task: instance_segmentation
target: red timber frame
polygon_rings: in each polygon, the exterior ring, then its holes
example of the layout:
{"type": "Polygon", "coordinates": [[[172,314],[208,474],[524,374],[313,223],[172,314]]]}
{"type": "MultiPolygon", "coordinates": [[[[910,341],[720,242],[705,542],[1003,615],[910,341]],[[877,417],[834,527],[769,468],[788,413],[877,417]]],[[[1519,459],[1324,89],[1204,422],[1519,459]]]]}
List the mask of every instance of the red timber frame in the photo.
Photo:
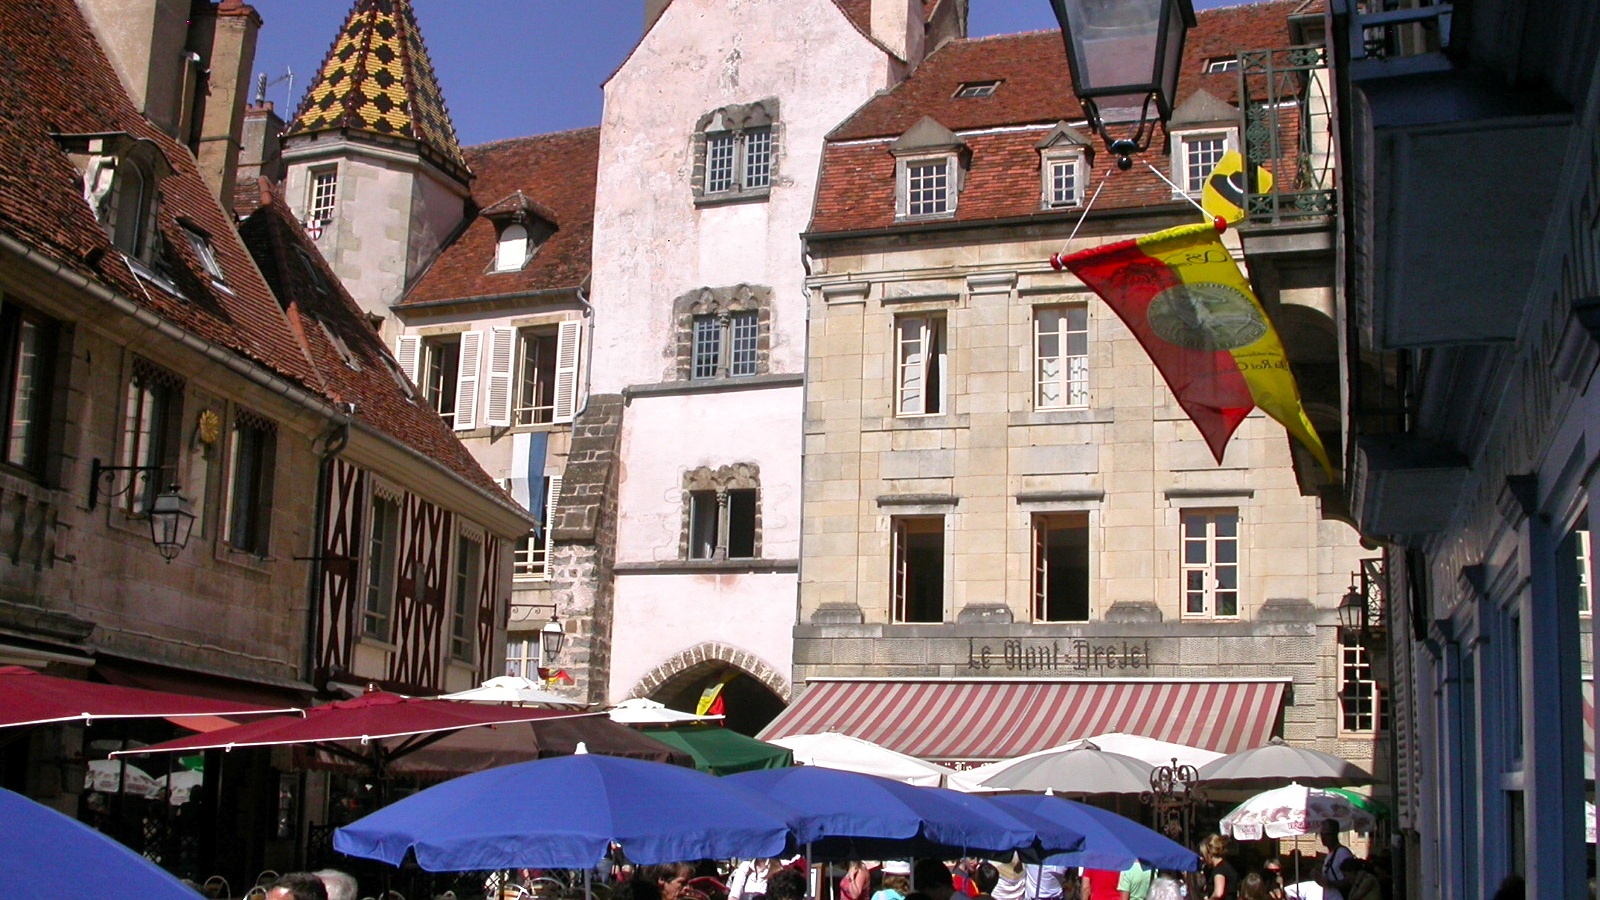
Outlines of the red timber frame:
{"type": "Polygon", "coordinates": [[[394,642],[397,650],[391,657],[389,675],[390,681],[416,689],[443,689],[446,632],[447,590],[452,538],[454,533],[452,513],[409,494],[401,501],[400,552],[394,612],[394,642]]]}
{"type": "Polygon", "coordinates": [[[502,598],[498,590],[505,567],[508,548],[505,541],[494,535],[486,535],[483,544],[483,562],[477,600],[476,620],[478,644],[479,680],[483,681],[504,673],[490,670],[492,661],[504,658],[502,652],[496,652],[496,642],[505,640],[500,625],[508,611],[509,597],[502,598]]]}
{"type": "Polygon", "coordinates": [[[323,541],[316,554],[321,558],[319,593],[321,607],[319,611],[316,658],[319,677],[350,670],[360,619],[360,590],[359,577],[369,478],[363,470],[335,456],[328,469],[324,496],[328,498],[322,525],[323,541]]]}

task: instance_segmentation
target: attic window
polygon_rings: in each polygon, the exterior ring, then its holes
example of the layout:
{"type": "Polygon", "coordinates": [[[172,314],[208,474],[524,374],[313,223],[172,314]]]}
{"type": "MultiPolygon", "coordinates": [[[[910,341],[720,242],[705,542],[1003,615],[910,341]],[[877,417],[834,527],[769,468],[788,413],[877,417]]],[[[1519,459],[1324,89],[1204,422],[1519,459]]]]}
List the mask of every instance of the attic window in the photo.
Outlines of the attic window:
{"type": "Polygon", "coordinates": [[[1223,56],[1206,59],[1204,66],[1204,74],[1213,74],[1222,73],[1239,70],[1239,61],[1236,56],[1223,56]]]}
{"type": "Polygon", "coordinates": [[[206,236],[187,226],[183,226],[183,232],[188,241],[192,251],[204,270],[216,284],[225,284],[225,279],[224,273],[216,257],[214,249],[206,236]]]}
{"type": "Polygon", "coordinates": [[[530,244],[528,231],[522,224],[512,223],[505,226],[499,233],[495,267],[496,272],[520,271],[528,261],[530,244]]]}
{"type": "Polygon", "coordinates": [[[320,269],[310,255],[304,248],[297,246],[293,248],[307,278],[318,295],[327,296],[330,292],[328,282],[320,269]]]}
{"type": "Polygon", "coordinates": [[[988,97],[993,95],[1000,84],[1001,80],[989,80],[961,83],[954,95],[955,99],[988,97]]]}

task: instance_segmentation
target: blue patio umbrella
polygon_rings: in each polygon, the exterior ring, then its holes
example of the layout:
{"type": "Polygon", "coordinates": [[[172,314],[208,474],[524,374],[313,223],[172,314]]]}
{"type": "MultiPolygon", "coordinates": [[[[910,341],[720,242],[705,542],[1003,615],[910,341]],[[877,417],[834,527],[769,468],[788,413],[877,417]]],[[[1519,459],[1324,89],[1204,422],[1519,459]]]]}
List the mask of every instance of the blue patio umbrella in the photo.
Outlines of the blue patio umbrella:
{"type": "Polygon", "coordinates": [[[989,795],[986,799],[1005,809],[1028,813],[1077,829],[1085,835],[1083,847],[1075,851],[1047,856],[1046,863],[1109,870],[1124,870],[1136,860],[1148,867],[1192,872],[1200,867],[1197,854],[1153,830],[1116,813],[1082,803],[1051,795],[989,795]]]}
{"type": "Polygon", "coordinates": [[[868,774],[809,766],[748,772],[728,776],[723,779],[797,810],[821,837],[808,848],[814,859],[906,858],[912,856],[946,857],[1034,849],[1047,853],[1078,848],[1085,838],[1078,830],[1023,811],[1017,812],[995,806],[982,797],[934,787],[916,786],[868,774]]]}
{"type": "Polygon", "coordinates": [[[588,869],[597,864],[614,841],[634,864],[648,864],[707,858],[773,857],[814,836],[792,810],[693,769],[646,761],[581,753],[485,770],[441,783],[371,814],[335,832],[334,846],[339,852],[398,865],[413,851],[419,866],[428,871],[466,871],[519,868],[588,869]]]}
{"type": "Polygon", "coordinates": [[[147,900],[196,900],[196,892],[170,874],[118,842],[77,821],[11,791],[0,789],[0,898],[135,897],[147,900]]]}

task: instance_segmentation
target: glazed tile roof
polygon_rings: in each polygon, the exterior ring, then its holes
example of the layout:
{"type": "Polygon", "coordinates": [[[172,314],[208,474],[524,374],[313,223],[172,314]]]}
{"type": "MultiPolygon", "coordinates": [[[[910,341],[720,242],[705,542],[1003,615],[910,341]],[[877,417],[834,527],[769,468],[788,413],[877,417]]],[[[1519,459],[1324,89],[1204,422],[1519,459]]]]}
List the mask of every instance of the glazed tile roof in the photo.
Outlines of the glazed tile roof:
{"type": "Polygon", "coordinates": [[[402,374],[389,351],[283,201],[268,193],[257,210],[240,225],[240,234],[272,288],[282,301],[315,366],[325,393],[333,400],[354,403],[355,419],[434,460],[497,498],[510,502],[499,485],[489,477],[432,408],[425,403],[402,374]]]}
{"type": "Polygon", "coordinates": [[[414,14],[410,0],[357,0],[309,89],[286,136],[341,129],[414,140],[448,165],[465,171],[466,163],[414,14]]]}
{"type": "Polygon", "coordinates": [[[0,231],[74,273],[98,283],[189,332],[256,363],[313,394],[334,401],[356,399],[358,415],[394,440],[442,463],[462,479],[500,498],[504,495],[431,412],[424,417],[410,400],[411,387],[392,378],[379,355],[387,353],[344,295],[315,304],[274,269],[271,285],[201,175],[189,151],[151,125],[133,106],[73,0],[0,0],[0,62],[8,73],[0,84],[0,157],[0,231]],[[173,170],[160,183],[157,225],[164,247],[158,276],[138,276],[106,235],[83,196],[83,172],[52,135],[118,133],[149,142],[173,170]],[[215,284],[194,255],[183,229],[187,226],[206,234],[224,277],[225,288],[215,284]],[[359,374],[345,365],[340,342],[363,367],[359,374]],[[282,304],[272,287],[284,286],[282,304]]]}
{"type": "Polygon", "coordinates": [[[495,142],[467,148],[465,156],[475,174],[473,189],[473,214],[409,291],[401,306],[434,301],[510,295],[574,288],[584,284],[590,273],[599,137],[599,128],[582,129],[495,142]],[[512,272],[491,272],[496,253],[496,224],[476,210],[495,210],[518,207],[556,227],[523,269],[512,272]]]}
{"type": "MultiPolygon", "coordinates": [[[[1057,30],[949,42],[933,54],[902,84],[870,102],[828,136],[810,232],[829,233],[897,226],[895,211],[895,162],[889,144],[926,116],[958,134],[970,149],[970,162],[953,221],[960,222],[1065,213],[1040,209],[1039,143],[1059,121],[1079,126],[1085,117],[1073,93],[1061,35],[1057,30]],[[955,98],[962,83],[1000,80],[995,93],[989,97],[955,98]]],[[[1289,46],[1288,17],[1307,5],[1306,0],[1271,0],[1261,3],[1199,12],[1197,27],[1189,32],[1177,99],[1180,103],[1199,89],[1232,104],[1239,97],[1237,72],[1205,74],[1205,61],[1247,50],[1289,46]]],[[[1171,189],[1142,166],[1106,179],[1116,161],[1098,146],[1089,179],[1090,188],[1106,182],[1096,209],[1171,203],[1171,189]]],[[[1158,145],[1143,155],[1163,172],[1170,166],[1158,145]]]]}

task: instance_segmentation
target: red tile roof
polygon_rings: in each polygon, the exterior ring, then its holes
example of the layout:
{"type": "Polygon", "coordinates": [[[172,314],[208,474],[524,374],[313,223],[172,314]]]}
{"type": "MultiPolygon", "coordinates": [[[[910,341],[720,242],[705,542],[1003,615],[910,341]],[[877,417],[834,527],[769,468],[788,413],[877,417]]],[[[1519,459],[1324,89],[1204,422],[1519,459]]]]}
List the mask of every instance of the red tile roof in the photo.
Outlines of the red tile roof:
{"type": "Polygon", "coordinates": [[[355,419],[434,460],[492,495],[510,502],[497,482],[489,477],[432,408],[427,405],[405,379],[391,353],[371,327],[285,203],[268,193],[260,207],[240,226],[240,233],[277,296],[282,300],[318,372],[327,397],[355,405],[355,419]]]}
{"type": "MultiPolygon", "coordinates": [[[[811,232],[825,233],[895,226],[895,162],[888,145],[926,115],[962,136],[972,155],[954,222],[1061,213],[1040,210],[1039,156],[1035,146],[1056,122],[1082,123],[1084,115],[1073,93],[1061,35],[1056,30],[950,42],[933,54],[904,83],[870,102],[831,134],[825,150],[811,232]],[[962,83],[990,80],[1002,82],[992,96],[956,99],[955,93],[962,83]]],[[[1186,44],[1178,103],[1200,88],[1228,102],[1237,101],[1237,72],[1204,74],[1204,60],[1248,51],[1289,45],[1288,19],[1306,0],[1273,1],[1201,12],[1186,44]]],[[[1138,164],[1133,171],[1109,177],[1096,209],[1171,202],[1171,189],[1138,164]]],[[[1102,147],[1094,154],[1090,190],[1114,170],[1115,161],[1102,147]]],[[[1164,172],[1169,164],[1159,147],[1153,147],[1144,156],[1164,172]]]]}
{"type": "Polygon", "coordinates": [[[7,74],[0,87],[0,203],[0,230],[199,336],[237,352],[307,387],[315,385],[311,366],[293,336],[284,313],[261,278],[187,149],[151,125],[133,106],[73,0],[0,0],[0,56],[7,74]],[[50,135],[119,132],[153,143],[174,171],[159,183],[158,227],[165,246],[172,291],[157,281],[137,277],[106,235],[83,197],[83,173],[50,135]],[[181,216],[208,235],[228,288],[216,288],[195,257],[177,219],[181,216]]]}
{"type": "Polygon", "coordinates": [[[492,272],[497,238],[494,222],[475,213],[408,292],[401,306],[433,301],[495,296],[574,288],[586,282],[590,272],[599,128],[584,129],[502,141],[466,148],[466,159],[477,176],[473,186],[474,210],[496,206],[521,191],[536,211],[542,208],[553,215],[557,230],[545,240],[524,268],[515,272],[492,272]]]}
{"type": "Polygon", "coordinates": [[[0,0],[0,60],[8,75],[0,83],[0,231],[200,337],[240,354],[318,396],[357,402],[357,416],[395,440],[442,463],[471,484],[504,496],[437,417],[409,402],[410,388],[389,375],[393,362],[312,248],[311,253],[336,293],[327,299],[307,297],[305,286],[283,272],[284,248],[305,237],[282,207],[270,203],[245,226],[253,240],[277,249],[259,268],[228,214],[222,210],[187,149],[153,127],[135,110],[73,0],[0,0]],[[166,246],[163,273],[174,291],[158,280],[138,277],[107,237],[83,196],[83,175],[51,134],[89,134],[123,132],[154,143],[174,171],[160,182],[158,224],[166,246]],[[224,275],[226,290],[213,285],[183,234],[179,218],[205,232],[224,275]],[[348,368],[337,344],[346,345],[361,371],[348,368]]]}

